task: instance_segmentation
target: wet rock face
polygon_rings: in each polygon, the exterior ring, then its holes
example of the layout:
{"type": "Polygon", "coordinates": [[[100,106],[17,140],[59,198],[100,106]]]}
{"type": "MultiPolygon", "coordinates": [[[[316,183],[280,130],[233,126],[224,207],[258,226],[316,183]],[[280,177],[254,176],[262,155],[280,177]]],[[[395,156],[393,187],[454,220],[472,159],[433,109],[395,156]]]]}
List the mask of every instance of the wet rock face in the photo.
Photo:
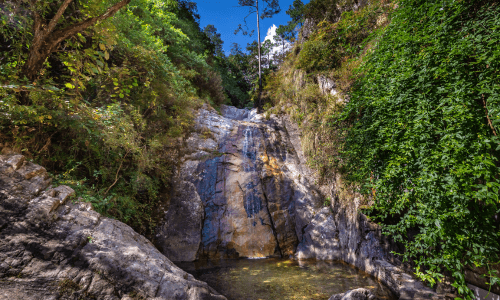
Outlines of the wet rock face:
{"type": "Polygon", "coordinates": [[[65,186],[50,188],[51,181],[45,169],[27,161],[20,155],[0,155],[0,299],[111,299],[130,299],[141,297],[148,299],[227,299],[218,294],[205,283],[197,280],[177,267],[154,247],[148,240],[121,222],[103,217],[94,211],[89,204],[69,200],[74,193],[72,189],[65,186]]]}
{"type": "MultiPolygon", "coordinates": [[[[194,133],[187,139],[187,152],[178,171],[176,182],[187,182],[196,186],[196,194],[189,198],[195,200],[200,197],[203,208],[203,216],[199,219],[202,223],[201,229],[188,226],[162,226],[157,237],[157,243],[163,245],[164,253],[170,253],[180,260],[194,260],[195,257],[176,253],[185,252],[169,241],[169,237],[174,235],[186,237],[185,244],[192,237],[201,234],[199,247],[196,258],[223,258],[284,256],[293,255],[314,210],[320,203],[319,193],[313,191],[306,178],[301,178],[300,163],[296,152],[280,119],[265,120],[253,110],[237,109],[233,107],[222,106],[222,115],[207,108],[199,110],[196,125],[199,132],[210,132],[210,135],[194,133]]],[[[186,200],[182,193],[174,191],[171,203],[178,203],[186,200]]],[[[171,206],[166,215],[167,222],[169,217],[181,213],[179,209],[171,206]]],[[[196,246],[193,241],[191,250],[196,246]]],[[[173,187],[182,187],[181,183],[173,187]]],[[[191,221],[179,221],[183,224],[191,221]]]]}
{"type": "Polygon", "coordinates": [[[202,202],[196,191],[196,187],[192,183],[185,181],[179,181],[172,183],[178,188],[175,188],[175,194],[172,198],[169,209],[166,214],[165,221],[161,226],[161,231],[166,233],[165,238],[166,243],[159,243],[159,248],[170,260],[177,261],[195,261],[201,240],[201,234],[203,215],[204,214],[202,202]]]}

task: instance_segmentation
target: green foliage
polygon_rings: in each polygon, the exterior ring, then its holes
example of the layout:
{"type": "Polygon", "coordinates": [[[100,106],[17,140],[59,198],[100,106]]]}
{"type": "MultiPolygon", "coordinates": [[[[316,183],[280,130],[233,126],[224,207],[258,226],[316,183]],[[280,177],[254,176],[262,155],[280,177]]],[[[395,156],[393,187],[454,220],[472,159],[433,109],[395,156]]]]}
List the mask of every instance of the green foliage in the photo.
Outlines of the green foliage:
{"type": "MultiPolygon", "coordinates": [[[[211,47],[210,40],[198,26],[195,3],[152,0],[134,0],[112,18],[68,39],[61,44],[61,51],[51,54],[36,82],[25,82],[19,72],[27,57],[26,52],[32,37],[31,27],[32,17],[20,7],[16,14],[2,16],[0,30],[1,47],[5,47],[0,65],[0,140],[45,166],[55,175],[57,184],[67,184],[73,187],[84,200],[92,203],[95,209],[102,214],[127,222],[142,234],[152,234],[159,216],[155,211],[162,194],[166,193],[173,166],[177,163],[178,139],[190,130],[193,123],[191,111],[205,101],[217,105],[225,101],[221,77],[209,54],[211,47]],[[33,106],[18,105],[17,98],[20,91],[29,91],[33,106]]],[[[62,20],[64,26],[101,12],[112,1],[74,1],[74,6],[69,7],[67,13],[73,17],[62,20]]],[[[41,13],[49,15],[63,2],[59,0],[44,1],[40,8],[41,13]]]]}
{"type": "MultiPolygon", "coordinates": [[[[500,145],[497,135],[500,128],[500,90],[498,73],[500,69],[500,6],[494,1],[437,1],[408,0],[402,1],[384,35],[361,69],[362,75],[355,88],[340,120],[353,125],[346,132],[341,164],[350,180],[362,184],[362,191],[368,194],[375,189],[376,195],[371,215],[384,224],[385,232],[404,245],[406,250],[399,255],[415,262],[417,276],[433,285],[448,273],[455,279],[453,285],[464,298],[471,299],[472,295],[465,282],[464,266],[482,267],[499,262],[500,244],[500,229],[494,218],[500,212],[499,197],[500,186],[498,152],[500,145]]],[[[498,282],[498,276],[490,272],[490,283],[498,282]]]]}
{"type": "MultiPolygon", "coordinates": [[[[392,17],[393,5],[385,1],[375,2],[355,12],[344,12],[337,23],[332,11],[324,12],[317,20],[322,20],[309,40],[292,51],[278,72],[266,78],[265,94],[275,106],[274,112],[285,110],[302,127],[302,143],[309,162],[325,180],[342,171],[347,184],[358,187],[375,205],[365,207],[373,219],[381,223],[386,233],[405,246],[405,252],[398,254],[416,264],[416,275],[432,285],[451,275],[453,284],[462,298],[471,299],[472,295],[465,282],[465,268],[482,268],[489,284],[498,284],[500,278],[490,266],[498,263],[500,250],[500,228],[496,219],[499,213],[499,141],[497,137],[500,122],[499,99],[499,73],[500,7],[493,1],[437,1],[407,0],[398,3],[399,8],[392,17]],[[340,97],[319,94],[316,80],[319,74],[335,80],[340,97]],[[349,102],[342,102],[343,94],[349,94],[349,102]]],[[[311,1],[310,7],[318,1],[311,1]]]]}
{"type": "Polygon", "coordinates": [[[317,29],[308,41],[302,44],[297,63],[297,67],[310,72],[327,70],[340,67],[341,63],[346,61],[350,58],[357,57],[365,49],[367,44],[377,35],[387,20],[387,16],[392,10],[392,6],[382,1],[375,1],[368,6],[356,11],[344,11],[341,16],[339,21],[334,23],[326,21],[322,21],[317,25],[317,29]]]}
{"type": "Polygon", "coordinates": [[[323,206],[325,207],[329,207],[331,204],[331,199],[332,198],[328,197],[324,200],[323,206]]]}
{"type": "Polygon", "coordinates": [[[289,6],[289,9],[285,12],[290,16],[291,20],[285,25],[281,25],[277,28],[276,33],[280,38],[290,40],[295,38],[297,32],[296,28],[302,26],[304,19],[304,10],[305,6],[301,0],[294,0],[293,4],[289,6]]]}
{"type": "Polygon", "coordinates": [[[248,93],[250,87],[248,82],[245,77],[248,72],[248,56],[242,52],[238,44],[234,43],[233,48],[229,56],[225,56],[222,50],[222,46],[223,42],[220,38],[220,34],[216,33],[216,29],[212,25],[208,25],[205,29],[205,32],[207,32],[214,49],[214,66],[220,75],[221,83],[228,98],[225,102],[225,104],[231,104],[237,107],[242,107],[249,101],[248,93]]]}
{"type": "Polygon", "coordinates": [[[332,23],[325,21],[320,23],[308,41],[297,45],[289,54],[277,73],[264,78],[266,85],[264,92],[265,98],[278,108],[284,106],[284,110],[301,126],[302,134],[302,144],[310,166],[316,169],[321,176],[322,181],[334,179],[339,158],[339,147],[342,143],[341,132],[329,125],[337,118],[343,107],[344,93],[348,92],[358,75],[352,73],[361,63],[366,52],[376,41],[379,37],[393,8],[384,1],[375,1],[355,12],[345,11],[339,23],[332,23]],[[321,93],[318,86],[318,76],[334,80],[338,94],[334,95],[326,95],[321,93]]]}
{"type": "Polygon", "coordinates": [[[338,66],[340,59],[340,54],[336,50],[338,49],[330,47],[329,43],[322,41],[311,40],[303,44],[297,62],[297,67],[303,69],[307,71],[322,70],[326,70],[338,66]]]}
{"type": "Polygon", "coordinates": [[[301,26],[304,20],[303,19],[303,15],[304,5],[302,1],[300,0],[294,0],[292,4],[286,12],[290,17],[291,18],[291,22],[295,23],[296,27],[297,25],[301,26]]]}
{"type": "Polygon", "coordinates": [[[326,21],[332,23],[338,22],[342,12],[347,11],[353,11],[357,5],[358,6],[360,1],[354,0],[313,0],[306,4],[302,11],[304,19],[309,19],[313,24],[317,24],[322,21],[326,21]]]}

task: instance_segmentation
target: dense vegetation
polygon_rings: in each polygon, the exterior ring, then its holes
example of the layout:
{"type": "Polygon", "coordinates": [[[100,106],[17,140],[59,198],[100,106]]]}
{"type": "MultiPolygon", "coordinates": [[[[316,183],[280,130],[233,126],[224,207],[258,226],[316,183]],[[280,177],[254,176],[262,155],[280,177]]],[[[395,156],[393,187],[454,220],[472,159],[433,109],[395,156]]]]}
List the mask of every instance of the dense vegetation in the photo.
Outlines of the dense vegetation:
{"type": "MultiPolygon", "coordinates": [[[[400,255],[414,264],[417,276],[433,285],[447,276],[453,277],[452,284],[463,298],[471,299],[472,293],[466,286],[464,272],[466,268],[482,268],[487,270],[484,275],[490,285],[499,284],[499,276],[491,265],[497,264],[500,258],[499,197],[499,171],[500,87],[500,5],[494,1],[440,1],[404,0],[396,3],[377,1],[355,12],[343,12],[338,23],[333,18],[322,16],[312,36],[304,43],[297,46],[278,74],[267,78],[269,101],[274,105],[283,106],[301,125],[304,131],[304,142],[312,165],[320,170],[326,180],[338,170],[370,200],[370,216],[382,224],[385,232],[404,245],[406,250],[400,255]],[[342,96],[321,95],[316,88],[319,74],[334,79],[342,96]]],[[[323,12],[312,7],[317,1],[312,1],[305,10],[323,12]]],[[[339,14],[332,12],[328,16],[339,14]]]]}
{"type": "MultiPolygon", "coordinates": [[[[229,77],[226,70],[234,67],[235,62],[220,54],[221,43],[213,26],[203,31],[199,26],[195,3],[183,1],[133,0],[114,15],[61,42],[57,50],[50,54],[36,78],[27,78],[21,69],[26,63],[34,39],[36,19],[34,11],[48,24],[58,11],[64,1],[7,1],[0,4],[1,19],[0,36],[2,51],[0,57],[0,142],[40,163],[53,172],[57,181],[74,187],[84,200],[92,202],[97,211],[128,223],[141,233],[151,233],[156,221],[154,210],[160,194],[166,193],[172,169],[180,148],[177,139],[192,129],[192,110],[206,102],[216,107],[232,98],[248,101],[248,88],[242,75],[235,70],[229,77]]],[[[101,14],[118,1],[72,1],[55,27],[55,32],[101,14]]]]}
{"type": "Polygon", "coordinates": [[[442,278],[445,269],[456,279],[454,285],[460,294],[465,294],[464,266],[483,266],[498,262],[500,251],[500,231],[494,217],[499,211],[499,171],[498,152],[500,145],[497,135],[500,123],[500,88],[499,84],[500,56],[500,6],[491,2],[459,1],[416,1],[403,1],[373,54],[362,68],[363,75],[353,90],[351,99],[341,117],[353,124],[347,131],[343,165],[353,180],[366,183],[366,187],[376,190],[374,214],[381,221],[392,220],[384,228],[406,247],[405,258],[414,258],[417,266],[417,275],[432,283],[442,278]],[[410,238],[410,231],[415,228],[419,231],[410,238]]]}
{"type": "MultiPolygon", "coordinates": [[[[293,20],[277,32],[282,40],[295,38],[296,28],[302,26],[311,33],[284,58],[269,55],[272,44],[263,45],[262,54],[265,107],[269,113],[285,111],[302,127],[303,146],[311,164],[327,183],[340,171],[344,179],[365,196],[371,218],[382,224],[386,233],[405,246],[405,251],[398,255],[415,265],[415,274],[432,285],[446,277],[453,277],[453,285],[462,298],[472,298],[464,277],[465,268],[482,268],[490,286],[499,283],[499,276],[491,265],[498,264],[500,257],[499,191],[500,67],[500,6],[497,1],[451,0],[374,0],[360,9],[355,0],[313,0],[306,5],[296,0],[288,11],[293,20]],[[318,83],[333,78],[337,93],[323,93],[318,88],[318,83]]],[[[102,214],[120,219],[144,234],[151,234],[158,219],[154,210],[162,194],[167,194],[172,171],[182,150],[181,138],[192,130],[193,110],[206,103],[216,106],[227,102],[239,107],[250,106],[258,95],[258,42],[249,43],[245,51],[235,44],[227,57],[222,50],[222,41],[214,26],[200,27],[195,3],[187,1],[133,0],[110,18],[100,20],[86,29],[63,40],[49,56],[35,78],[25,70],[40,19],[50,21],[64,2],[70,4],[54,28],[56,33],[82,21],[99,16],[118,1],[51,0],[47,1],[3,1],[0,5],[0,143],[46,166],[60,183],[71,185],[102,214]]]]}

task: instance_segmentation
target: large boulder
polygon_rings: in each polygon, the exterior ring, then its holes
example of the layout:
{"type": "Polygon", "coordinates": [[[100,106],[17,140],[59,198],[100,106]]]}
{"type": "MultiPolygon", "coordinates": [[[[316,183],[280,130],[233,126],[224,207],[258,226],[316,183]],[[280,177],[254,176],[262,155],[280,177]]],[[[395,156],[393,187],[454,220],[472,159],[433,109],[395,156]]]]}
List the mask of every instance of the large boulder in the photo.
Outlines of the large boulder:
{"type": "Polygon", "coordinates": [[[28,161],[22,155],[0,155],[0,299],[126,299],[225,299],[207,285],[177,267],[154,247],[152,243],[126,225],[116,220],[103,217],[92,209],[90,204],[74,201],[74,191],[67,186],[51,187],[51,180],[45,169],[28,161]]]}
{"type": "Polygon", "coordinates": [[[370,290],[363,288],[359,288],[357,289],[351,290],[341,294],[332,295],[329,299],[330,300],[377,300],[377,299],[370,290]]]}

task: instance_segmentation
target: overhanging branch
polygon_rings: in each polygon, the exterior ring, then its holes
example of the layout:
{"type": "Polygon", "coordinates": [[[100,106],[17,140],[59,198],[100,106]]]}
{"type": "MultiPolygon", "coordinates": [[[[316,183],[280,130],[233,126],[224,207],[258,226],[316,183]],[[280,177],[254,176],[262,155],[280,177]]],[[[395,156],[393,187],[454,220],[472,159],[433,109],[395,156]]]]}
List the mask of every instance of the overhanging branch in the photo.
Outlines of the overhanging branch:
{"type": "Polygon", "coordinates": [[[55,38],[53,41],[53,43],[57,44],[77,33],[82,31],[86,29],[92,25],[98,22],[113,16],[117,12],[123,7],[130,3],[131,0],[123,0],[108,9],[103,15],[96,17],[90,18],[76,24],[71,25],[63,29],[59,30],[54,33],[55,38]]]}
{"type": "Polygon", "coordinates": [[[65,0],[58,10],[56,14],[49,23],[47,28],[46,30],[46,34],[50,34],[54,29],[57,24],[57,23],[62,16],[64,12],[72,1],[73,0],[65,0]]]}

